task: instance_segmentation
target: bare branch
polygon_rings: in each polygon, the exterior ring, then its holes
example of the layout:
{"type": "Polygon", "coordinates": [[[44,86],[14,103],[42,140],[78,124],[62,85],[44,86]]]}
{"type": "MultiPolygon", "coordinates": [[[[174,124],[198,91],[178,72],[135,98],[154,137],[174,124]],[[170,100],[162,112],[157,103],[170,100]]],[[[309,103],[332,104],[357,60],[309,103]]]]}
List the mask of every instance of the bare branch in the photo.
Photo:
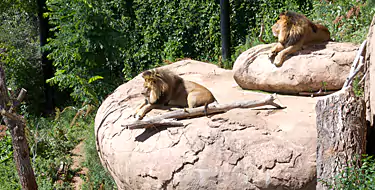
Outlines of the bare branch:
{"type": "Polygon", "coordinates": [[[168,112],[164,114],[156,116],[144,118],[143,120],[137,120],[132,122],[128,124],[123,125],[123,127],[130,129],[148,128],[150,127],[167,124],[168,125],[182,125],[182,123],[172,121],[167,119],[182,119],[203,116],[217,113],[221,113],[237,108],[251,108],[263,106],[267,105],[271,105],[279,109],[286,108],[274,102],[275,98],[274,95],[268,95],[265,99],[261,100],[243,101],[234,102],[229,104],[212,104],[208,105],[206,110],[204,106],[198,107],[196,108],[184,109],[168,112]]]}
{"type": "Polygon", "coordinates": [[[264,30],[264,23],[262,22],[261,24],[260,33],[258,37],[259,41],[261,41],[263,43],[268,43],[264,41],[262,37],[264,30]]]}
{"type": "Polygon", "coordinates": [[[160,126],[171,127],[183,126],[185,125],[181,122],[176,121],[176,119],[163,119],[158,122],[152,121],[147,121],[139,120],[133,123],[126,125],[122,125],[122,127],[125,127],[129,129],[138,129],[145,128],[156,127],[160,126]]]}
{"type": "Polygon", "coordinates": [[[363,59],[365,51],[365,49],[367,41],[365,40],[364,40],[361,45],[355,58],[352,65],[348,76],[342,88],[343,89],[344,89],[350,85],[353,79],[363,66],[363,59]]]}
{"type": "Polygon", "coordinates": [[[27,90],[23,88],[22,88],[16,100],[12,105],[9,110],[9,113],[13,113],[13,111],[15,111],[22,101],[26,95],[27,90]]]}

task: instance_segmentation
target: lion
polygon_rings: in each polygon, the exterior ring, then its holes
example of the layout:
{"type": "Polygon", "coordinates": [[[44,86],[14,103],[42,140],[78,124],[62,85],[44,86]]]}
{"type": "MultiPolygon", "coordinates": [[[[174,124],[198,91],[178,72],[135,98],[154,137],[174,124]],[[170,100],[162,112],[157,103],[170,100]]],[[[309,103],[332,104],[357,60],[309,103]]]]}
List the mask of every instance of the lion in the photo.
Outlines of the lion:
{"type": "Polygon", "coordinates": [[[142,77],[144,80],[142,95],[145,97],[144,101],[137,107],[135,112],[134,117],[140,120],[150,111],[155,108],[160,108],[164,106],[173,106],[187,108],[185,107],[192,108],[201,106],[205,106],[205,111],[207,111],[207,105],[213,102],[217,102],[215,98],[211,92],[205,87],[197,83],[191,81],[185,80],[167,69],[157,68],[158,69],[147,70],[142,73],[142,77]]]}
{"type": "Polygon", "coordinates": [[[278,43],[272,47],[269,56],[271,58],[276,56],[273,62],[277,67],[281,67],[285,60],[286,56],[291,54],[301,49],[303,45],[314,43],[318,43],[325,42],[330,40],[330,33],[327,27],[319,24],[314,23],[305,16],[291,11],[287,11],[280,14],[278,19],[276,23],[272,26],[272,31],[274,36],[278,38],[278,43]]]}

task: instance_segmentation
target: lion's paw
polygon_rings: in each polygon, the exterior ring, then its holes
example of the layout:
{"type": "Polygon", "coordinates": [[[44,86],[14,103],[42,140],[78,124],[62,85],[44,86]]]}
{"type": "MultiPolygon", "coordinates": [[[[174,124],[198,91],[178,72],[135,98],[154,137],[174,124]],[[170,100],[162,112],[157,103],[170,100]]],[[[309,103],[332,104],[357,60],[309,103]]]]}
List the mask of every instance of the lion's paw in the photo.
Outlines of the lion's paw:
{"type": "Polygon", "coordinates": [[[278,67],[282,66],[283,62],[282,56],[281,55],[277,55],[274,60],[273,63],[276,67],[278,67]]]}
{"type": "Polygon", "coordinates": [[[137,114],[135,114],[134,117],[136,120],[142,120],[143,117],[141,115],[137,114]]]}

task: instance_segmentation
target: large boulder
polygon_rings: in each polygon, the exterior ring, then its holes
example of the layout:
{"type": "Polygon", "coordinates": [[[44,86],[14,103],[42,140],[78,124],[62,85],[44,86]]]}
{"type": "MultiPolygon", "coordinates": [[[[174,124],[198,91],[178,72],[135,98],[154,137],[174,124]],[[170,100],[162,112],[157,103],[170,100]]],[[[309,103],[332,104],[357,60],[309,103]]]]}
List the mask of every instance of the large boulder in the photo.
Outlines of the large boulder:
{"type": "Polygon", "coordinates": [[[341,88],[349,72],[352,63],[355,57],[359,46],[349,43],[345,43],[329,42],[329,43],[304,46],[303,50],[301,50],[289,56],[281,67],[277,67],[271,63],[266,53],[274,44],[259,45],[249,49],[241,54],[236,60],[233,67],[235,81],[244,89],[255,90],[260,90],[290,94],[297,94],[301,92],[313,92],[321,90],[337,90],[341,88]]]}
{"type": "MultiPolygon", "coordinates": [[[[305,97],[277,96],[281,103],[288,107],[279,111],[271,106],[249,109],[234,109],[222,114],[183,120],[185,127],[163,128],[155,128],[135,130],[126,129],[121,126],[129,120],[129,116],[142,98],[140,95],[143,79],[138,75],[132,80],[118,87],[102,104],[98,110],[95,120],[95,131],[97,147],[101,162],[108,170],[115,180],[119,189],[251,189],[315,189],[316,181],[316,157],[315,98],[305,97]]],[[[232,71],[221,69],[211,64],[189,60],[185,60],[165,66],[179,74],[184,78],[200,83],[212,91],[219,103],[229,103],[240,100],[256,100],[263,99],[267,94],[245,91],[238,87],[233,79],[232,71]]],[[[167,110],[152,110],[146,117],[163,113],[167,110]]]]}

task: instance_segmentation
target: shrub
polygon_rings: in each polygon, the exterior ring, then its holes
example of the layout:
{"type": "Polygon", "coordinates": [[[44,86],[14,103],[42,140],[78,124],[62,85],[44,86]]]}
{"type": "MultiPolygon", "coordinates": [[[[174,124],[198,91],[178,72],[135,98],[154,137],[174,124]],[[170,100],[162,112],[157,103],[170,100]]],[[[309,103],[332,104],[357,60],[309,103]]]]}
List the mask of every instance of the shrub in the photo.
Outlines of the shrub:
{"type": "MultiPolygon", "coordinates": [[[[375,160],[372,156],[368,156],[364,155],[364,156],[361,160],[362,165],[358,167],[354,165],[356,164],[350,164],[352,165],[346,167],[334,178],[332,183],[328,183],[323,180],[321,181],[330,189],[352,190],[361,189],[375,189],[375,160]]],[[[357,158],[352,162],[355,162],[359,159],[357,158]]]]}

